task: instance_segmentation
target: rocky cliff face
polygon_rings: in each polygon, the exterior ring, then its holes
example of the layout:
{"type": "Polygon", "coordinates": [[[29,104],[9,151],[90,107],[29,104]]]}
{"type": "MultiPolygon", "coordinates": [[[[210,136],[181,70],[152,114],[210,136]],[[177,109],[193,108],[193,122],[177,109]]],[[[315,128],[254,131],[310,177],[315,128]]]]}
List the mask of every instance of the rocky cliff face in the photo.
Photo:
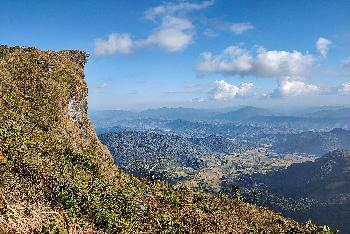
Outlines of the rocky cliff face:
{"type": "Polygon", "coordinates": [[[86,53],[78,51],[42,51],[32,48],[25,48],[0,46],[0,233],[145,233],[258,233],[263,231],[267,233],[318,233],[317,228],[313,226],[305,227],[270,210],[258,208],[240,201],[240,199],[232,200],[224,196],[215,197],[204,193],[191,191],[186,188],[175,188],[165,184],[136,179],[116,169],[109,153],[98,140],[87,118],[87,91],[83,70],[87,57],[86,53]]]}

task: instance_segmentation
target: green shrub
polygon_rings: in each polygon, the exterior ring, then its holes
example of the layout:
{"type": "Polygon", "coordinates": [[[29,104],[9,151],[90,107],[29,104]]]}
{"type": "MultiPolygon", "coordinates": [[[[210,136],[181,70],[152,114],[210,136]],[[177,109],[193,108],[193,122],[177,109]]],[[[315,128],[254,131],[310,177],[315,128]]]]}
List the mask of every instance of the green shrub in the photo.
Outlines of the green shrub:
{"type": "Polygon", "coordinates": [[[58,207],[62,206],[66,211],[69,218],[89,221],[94,223],[100,229],[111,231],[128,224],[131,219],[134,212],[132,203],[127,191],[121,188],[119,188],[100,174],[98,167],[94,162],[95,155],[91,153],[75,153],[70,149],[66,149],[62,155],[58,158],[63,174],[69,172],[75,172],[69,175],[65,174],[65,177],[59,175],[54,178],[50,178],[51,184],[46,190],[46,199],[51,202],[52,206],[58,207]]]}
{"type": "Polygon", "coordinates": [[[179,198],[171,192],[170,193],[169,191],[168,196],[167,198],[170,203],[171,203],[173,208],[176,209],[178,207],[179,203],[179,198]]]}
{"type": "Polygon", "coordinates": [[[41,232],[41,234],[67,234],[69,233],[65,230],[61,228],[54,223],[50,223],[50,224],[43,225],[41,232]]]}

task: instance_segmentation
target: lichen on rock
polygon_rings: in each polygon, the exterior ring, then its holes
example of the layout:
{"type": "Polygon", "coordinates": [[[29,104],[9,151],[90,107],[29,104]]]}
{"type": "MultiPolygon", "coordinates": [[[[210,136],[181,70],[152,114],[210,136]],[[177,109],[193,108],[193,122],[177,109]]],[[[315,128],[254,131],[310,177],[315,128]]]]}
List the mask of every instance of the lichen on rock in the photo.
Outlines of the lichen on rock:
{"type": "Polygon", "coordinates": [[[85,124],[84,126],[84,121],[86,117],[87,109],[87,96],[83,94],[83,97],[79,97],[79,95],[76,91],[72,91],[70,96],[68,104],[68,113],[70,118],[73,122],[77,122],[79,125],[85,136],[87,134],[85,124]]]}

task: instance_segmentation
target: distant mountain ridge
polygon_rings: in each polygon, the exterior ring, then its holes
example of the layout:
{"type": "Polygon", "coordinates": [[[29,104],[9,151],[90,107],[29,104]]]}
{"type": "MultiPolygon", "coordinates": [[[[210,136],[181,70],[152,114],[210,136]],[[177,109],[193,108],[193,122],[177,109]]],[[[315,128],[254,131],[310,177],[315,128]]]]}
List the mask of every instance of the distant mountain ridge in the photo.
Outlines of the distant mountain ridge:
{"type": "Polygon", "coordinates": [[[238,232],[247,233],[251,232],[284,233],[311,233],[310,227],[298,223],[275,212],[223,196],[215,196],[183,187],[178,188],[153,180],[140,179],[129,175],[116,167],[109,152],[98,139],[87,116],[87,89],[84,72],[84,66],[87,60],[88,54],[78,50],[60,51],[43,51],[33,48],[0,46],[0,233],[231,233],[238,232]]]}
{"type": "Polygon", "coordinates": [[[196,120],[203,120],[210,119],[215,113],[216,112],[205,109],[185,108],[184,107],[172,108],[162,107],[164,108],[153,109],[149,109],[138,113],[139,118],[150,118],[171,119],[196,120]]]}
{"type": "Polygon", "coordinates": [[[157,118],[155,119],[173,120],[177,119],[190,120],[204,120],[211,119],[212,116],[216,114],[216,112],[211,110],[203,109],[186,108],[182,107],[174,108],[163,107],[156,109],[149,109],[142,111],[134,111],[112,110],[92,111],[89,113],[90,117],[94,123],[100,127],[104,125],[105,128],[109,123],[109,127],[119,120],[146,119],[148,118],[152,119],[157,118]]]}
{"type": "Polygon", "coordinates": [[[350,118],[350,108],[337,108],[339,109],[324,110],[320,110],[318,111],[305,114],[303,115],[306,117],[325,118],[333,119],[340,118],[350,118]]]}
{"type": "Polygon", "coordinates": [[[245,107],[223,109],[221,110],[215,109],[211,110],[207,109],[183,108],[166,108],[150,109],[137,112],[115,110],[97,111],[93,111],[89,114],[95,127],[98,128],[105,128],[117,126],[120,121],[130,121],[145,120],[149,119],[161,121],[180,120],[193,122],[220,123],[227,123],[265,127],[270,127],[282,129],[293,129],[297,131],[306,131],[314,129],[320,129],[329,130],[335,128],[343,128],[350,129],[350,108],[329,107],[327,108],[310,108],[309,112],[307,110],[285,113],[274,110],[247,106],[245,107]]]}
{"type": "Polygon", "coordinates": [[[248,107],[243,107],[237,110],[228,112],[226,113],[217,114],[217,115],[213,117],[214,119],[229,120],[234,121],[238,121],[247,120],[253,117],[260,116],[269,116],[273,115],[273,112],[269,110],[261,108],[252,107],[250,106],[246,106],[248,107]]]}
{"type": "Polygon", "coordinates": [[[92,111],[89,114],[93,121],[112,121],[132,119],[150,118],[154,118],[170,120],[174,120],[179,119],[192,121],[218,119],[225,118],[225,116],[232,118],[237,118],[239,119],[251,117],[259,115],[268,115],[273,112],[266,109],[253,107],[251,106],[245,106],[247,107],[233,108],[228,108],[228,111],[213,109],[202,109],[179,107],[174,108],[166,107],[159,108],[153,109],[148,109],[141,111],[108,110],[92,111]],[[231,109],[235,109],[232,112],[231,109]]]}

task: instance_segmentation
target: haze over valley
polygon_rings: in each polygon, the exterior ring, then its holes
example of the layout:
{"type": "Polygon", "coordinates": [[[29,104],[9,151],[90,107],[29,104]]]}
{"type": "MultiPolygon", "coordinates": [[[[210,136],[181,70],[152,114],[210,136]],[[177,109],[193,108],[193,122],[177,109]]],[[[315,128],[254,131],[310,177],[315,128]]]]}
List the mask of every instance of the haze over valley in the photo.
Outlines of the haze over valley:
{"type": "Polygon", "coordinates": [[[350,138],[350,108],[344,107],[321,106],[308,109],[301,109],[287,115],[278,111],[248,106],[246,107],[235,107],[225,110],[181,108],[169,108],[151,109],[139,112],[125,111],[91,111],[90,116],[101,142],[108,147],[117,165],[129,173],[140,177],[160,180],[177,186],[185,185],[198,190],[216,194],[225,193],[233,197],[237,196],[235,187],[239,186],[242,197],[250,202],[277,210],[301,222],[306,222],[309,218],[318,223],[326,223],[345,232],[350,231],[348,227],[350,196],[350,183],[347,164],[350,156],[350,138]]]}
{"type": "Polygon", "coordinates": [[[0,234],[26,233],[43,234],[127,234],[132,233],[201,234],[350,234],[350,0],[344,0],[143,0],[59,0],[43,1],[1,0],[0,27],[0,234]]]}

